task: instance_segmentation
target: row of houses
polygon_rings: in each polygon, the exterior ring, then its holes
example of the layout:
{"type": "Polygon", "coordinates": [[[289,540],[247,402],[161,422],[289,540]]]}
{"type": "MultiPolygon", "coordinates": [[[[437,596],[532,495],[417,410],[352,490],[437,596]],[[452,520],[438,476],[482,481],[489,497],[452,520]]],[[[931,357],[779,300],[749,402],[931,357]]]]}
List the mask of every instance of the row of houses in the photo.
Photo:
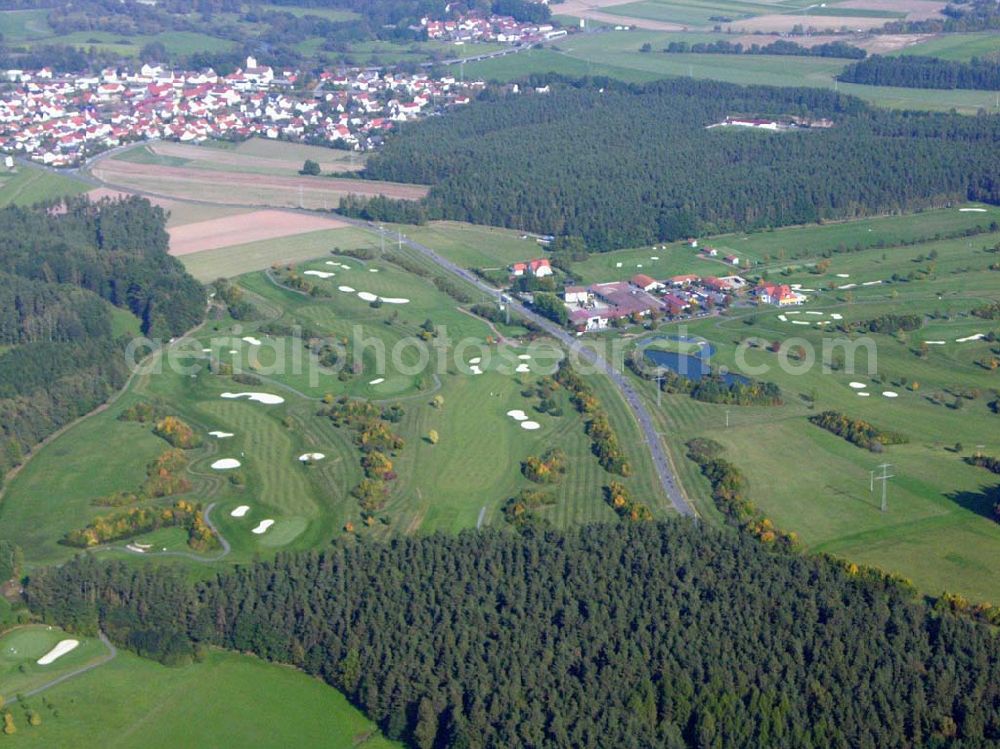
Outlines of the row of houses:
{"type": "Polygon", "coordinates": [[[245,67],[223,77],[212,71],[175,71],[148,62],[136,70],[108,68],[97,75],[56,76],[49,68],[38,71],[8,70],[5,76],[13,85],[0,94],[0,149],[52,166],[73,166],[97,151],[142,139],[165,139],[196,143],[212,138],[247,138],[252,136],[341,143],[347,147],[364,151],[376,146],[396,123],[418,118],[447,106],[469,103],[472,94],[486,85],[482,82],[462,83],[451,77],[433,77],[425,73],[380,73],[376,71],[323,72],[318,89],[297,90],[298,71],[276,71],[248,56],[245,67]]]}
{"type": "Polygon", "coordinates": [[[420,25],[426,30],[428,38],[434,40],[445,40],[459,43],[476,41],[512,44],[532,44],[566,35],[566,30],[557,30],[553,25],[545,23],[539,24],[520,22],[510,16],[490,15],[486,16],[470,13],[451,20],[431,20],[423,18],[420,25]]]}

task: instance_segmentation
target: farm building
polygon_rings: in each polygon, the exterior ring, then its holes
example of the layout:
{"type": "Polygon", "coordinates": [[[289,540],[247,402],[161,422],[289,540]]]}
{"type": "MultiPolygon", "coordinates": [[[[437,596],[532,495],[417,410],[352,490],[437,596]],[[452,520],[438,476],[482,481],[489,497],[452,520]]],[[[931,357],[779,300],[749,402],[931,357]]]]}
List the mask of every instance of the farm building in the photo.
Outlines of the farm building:
{"type": "Polygon", "coordinates": [[[514,263],[510,268],[512,275],[516,277],[520,277],[529,274],[537,278],[549,276],[553,273],[549,260],[544,258],[522,262],[514,263]]]}
{"type": "Polygon", "coordinates": [[[665,288],[664,284],[645,274],[638,274],[632,277],[631,282],[632,285],[647,292],[656,291],[665,288]]]}

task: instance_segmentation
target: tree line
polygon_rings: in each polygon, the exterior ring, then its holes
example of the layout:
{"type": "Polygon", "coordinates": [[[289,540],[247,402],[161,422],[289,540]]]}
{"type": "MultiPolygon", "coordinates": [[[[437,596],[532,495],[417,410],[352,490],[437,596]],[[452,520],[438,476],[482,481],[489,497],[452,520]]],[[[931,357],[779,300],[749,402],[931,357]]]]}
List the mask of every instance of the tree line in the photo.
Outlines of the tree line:
{"type": "Polygon", "coordinates": [[[1000,90],[1000,61],[974,58],[967,62],[920,56],[897,56],[890,57],[874,55],[847,66],[838,76],[838,81],[869,85],[930,89],[955,89],[1000,90]]]}
{"type": "Polygon", "coordinates": [[[9,347],[0,354],[0,474],[19,464],[26,452],[61,427],[96,407],[125,385],[128,374],[124,353],[127,340],[115,337],[112,304],[133,314],[142,333],[164,339],[178,335],[196,325],[204,315],[205,297],[202,288],[167,251],[164,211],[139,198],[93,202],[77,197],[62,203],[31,208],[9,207],[0,209],[0,221],[6,230],[0,236],[0,343],[9,347]]]}
{"type": "Polygon", "coordinates": [[[609,746],[628,748],[675,747],[988,746],[1000,739],[1000,643],[987,627],[916,600],[906,585],[824,557],[801,556],[732,531],[676,520],[588,526],[567,533],[486,531],[396,539],[388,544],[352,540],[320,552],[283,553],[194,583],[179,567],[110,563],[86,553],[60,568],[37,570],[27,584],[27,601],[40,618],[82,633],[102,628],[115,642],[169,663],[185,662],[210,644],[297,666],[339,688],[392,738],[414,747],[609,746]]]}
{"type": "Polygon", "coordinates": [[[745,45],[740,42],[731,42],[724,40],[689,43],[684,41],[670,41],[663,51],[667,53],[741,54],[784,55],[841,58],[858,60],[866,57],[867,53],[864,49],[841,41],[829,42],[807,47],[788,40],[778,40],[766,45],[753,44],[745,45]]]}
{"type": "Polygon", "coordinates": [[[582,239],[589,250],[608,250],[721,232],[756,229],[917,209],[957,200],[1000,202],[1000,152],[992,146],[1000,139],[1000,117],[902,113],[874,109],[856,98],[818,89],[744,87],[718,82],[675,78],[637,86],[607,79],[571,80],[549,74],[528,78],[520,95],[489,89],[475,103],[445,116],[403,126],[367,164],[364,177],[433,185],[424,203],[428,219],[454,219],[582,239]],[[776,133],[706,127],[733,115],[832,121],[833,126],[776,133]],[[549,86],[548,93],[535,93],[535,86],[549,86]]]}

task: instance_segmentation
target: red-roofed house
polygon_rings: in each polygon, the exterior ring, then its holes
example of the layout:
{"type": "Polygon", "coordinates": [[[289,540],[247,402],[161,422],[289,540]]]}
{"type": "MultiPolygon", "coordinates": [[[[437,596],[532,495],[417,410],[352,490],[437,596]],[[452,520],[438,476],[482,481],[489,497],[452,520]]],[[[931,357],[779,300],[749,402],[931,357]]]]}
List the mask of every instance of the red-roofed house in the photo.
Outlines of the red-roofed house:
{"type": "Polygon", "coordinates": [[[798,305],[803,303],[807,297],[792,290],[788,285],[782,284],[776,284],[764,282],[755,290],[758,300],[762,303],[781,307],[798,305]]]}
{"type": "Polygon", "coordinates": [[[529,273],[536,278],[540,278],[552,275],[553,272],[549,260],[545,258],[535,259],[525,262],[514,263],[511,267],[512,276],[519,277],[529,273]]]}
{"type": "Polygon", "coordinates": [[[660,282],[645,274],[637,274],[631,278],[632,285],[645,291],[651,291],[663,289],[665,285],[660,282]]]}

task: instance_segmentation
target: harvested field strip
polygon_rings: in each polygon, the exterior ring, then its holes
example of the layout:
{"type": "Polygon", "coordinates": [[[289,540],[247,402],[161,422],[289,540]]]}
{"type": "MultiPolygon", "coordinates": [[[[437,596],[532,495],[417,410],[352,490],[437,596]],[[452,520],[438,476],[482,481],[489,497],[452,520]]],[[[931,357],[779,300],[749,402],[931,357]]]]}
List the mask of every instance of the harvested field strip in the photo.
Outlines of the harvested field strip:
{"type": "Polygon", "coordinates": [[[232,217],[223,217],[170,228],[170,253],[176,256],[236,245],[327,229],[334,229],[346,226],[342,221],[320,216],[309,216],[270,210],[263,210],[232,217]]]}
{"type": "MultiPolygon", "coordinates": [[[[234,171],[265,173],[297,173],[304,163],[302,158],[284,158],[252,155],[240,152],[171,142],[158,142],[147,146],[150,151],[157,155],[187,159],[193,168],[209,168],[213,166],[221,168],[230,168],[234,171]]],[[[329,158],[315,158],[324,172],[360,169],[364,166],[364,157],[350,152],[329,150],[329,158]]]]}

